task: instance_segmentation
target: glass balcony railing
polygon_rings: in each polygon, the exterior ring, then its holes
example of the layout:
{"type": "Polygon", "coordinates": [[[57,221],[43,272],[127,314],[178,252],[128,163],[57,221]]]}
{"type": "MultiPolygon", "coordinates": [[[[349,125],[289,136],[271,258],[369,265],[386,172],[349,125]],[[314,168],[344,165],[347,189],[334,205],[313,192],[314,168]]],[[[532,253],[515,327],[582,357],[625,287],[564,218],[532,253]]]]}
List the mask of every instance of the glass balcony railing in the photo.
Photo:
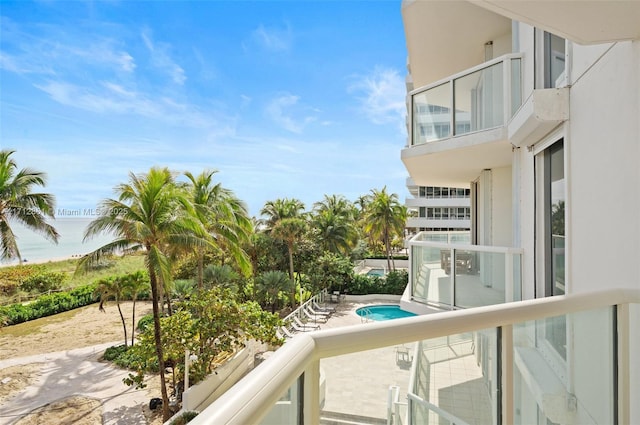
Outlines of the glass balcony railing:
{"type": "Polygon", "coordinates": [[[410,275],[411,297],[416,301],[449,309],[475,307],[521,300],[521,262],[522,250],[518,248],[507,248],[487,246],[468,245],[468,238],[458,234],[459,240],[448,236],[446,240],[438,241],[438,235],[422,232],[415,236],[409,243],[411,263],[410,275]]]}
{"type": "Polygon", "coordinates": [[[470,232],[466,231],[425,231],[417,234],[412,240],[416,241],[437,242],[451,244],[464,244],[469,245],[471,242],[471,237],[470,232]]]}
{"type": "Polygon", "coordinates": [[[640,386],[635,379],[639,368],[640,347],[634,337],[640,330],[640,289],[611,289],[592,293],[565,295],[457,311],[325,330],[297,335],[196,417],[191,424],[319,424],[330,420],[322,404],[331,397],[341,399],[348,410],[341,413],[341,422],[353,421],[394,424],[507,424],[558,423],[592,424],[637,423],[640,417],[633,404],[640,396],[640,386]],[[369,416],[363,419],[360,412],[364,408],[369,416]],[[323,376],[322,369],[336,372],[323,376]],[[562,345],[566,353],[565,357],[559,354],[562,345]]]}
{"type": "Polygon", "coordinates": [[[414,90],[409,94],[411,98],[411,145],[417,145],[502,126],[510,119],[522,103],[521,84],[521,56],[511,53],[457,74],[444,81],[414,90]]]}

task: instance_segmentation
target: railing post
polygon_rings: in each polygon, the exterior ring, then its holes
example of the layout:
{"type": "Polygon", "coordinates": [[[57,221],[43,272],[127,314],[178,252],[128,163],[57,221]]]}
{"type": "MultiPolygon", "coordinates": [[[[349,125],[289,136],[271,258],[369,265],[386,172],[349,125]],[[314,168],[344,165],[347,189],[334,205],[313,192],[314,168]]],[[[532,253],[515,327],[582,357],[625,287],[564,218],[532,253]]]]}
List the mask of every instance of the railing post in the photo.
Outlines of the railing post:
{"type": "Polygon", "coordinates": [[[511,59],[512,58],[508,57],[503,60],[502,64],[503,82],[503,110],[502,125],[506,125],[509,121],[512,107],[511,104],[511,59]]]}
{"type": "Polygon", "coordinates": [[[513,268],[513,254],[507,252],[505,255],[505,302],[510,302],[514,301],[514,291],[513,268]]]}
{"type": "Polygon", "coordinates": [[[455,301],[456,289],[456,259],[455,254],[456,256],[456,249],[451,247],[450,260],[450,268],[451,290],[451,310],[455,310],[456,299],[455,301]]]}
{"type": "Polygon", "coordinates": [[[617,351],[617,380],[618,384],[617,393],[617,406],[618,414],[617,423],[622,424],[626,424],[631,423],[630,404],[630,394],[631,390],[629,377],[630,363],[630,359],[629,355],[630,349],[630,317],[629,304],[619,304],[615,307],[617,328],[616,330],[617,346],[615,347],[617,351]]]}
{"type": "Polygon", "coordinates": [[[455,79],[449,79],[450,89],[450,98],[451,102],[450,111],[450,132],[449,137],[452,137],[456,135],[455,128],[456,123],[455,116],[456,105],[455,98],[455,79]]]}
{"type": "Polygon", "coordinates": [[[513,342],[513,325],[505,325],[500,328],[501,354],[501,374],[500,387],[501,407],[501,412],[497,412],[501,415],[502,420],[502,424],[514,424],[514,388],[513,381],[514,375],[513,342]]]}
{"type": "Polygon", "coordinates": [[[318,425],[320,420],[320,360],[313,360],[304,371],[303,410],[302,424],[309,425],[318,425]]]}

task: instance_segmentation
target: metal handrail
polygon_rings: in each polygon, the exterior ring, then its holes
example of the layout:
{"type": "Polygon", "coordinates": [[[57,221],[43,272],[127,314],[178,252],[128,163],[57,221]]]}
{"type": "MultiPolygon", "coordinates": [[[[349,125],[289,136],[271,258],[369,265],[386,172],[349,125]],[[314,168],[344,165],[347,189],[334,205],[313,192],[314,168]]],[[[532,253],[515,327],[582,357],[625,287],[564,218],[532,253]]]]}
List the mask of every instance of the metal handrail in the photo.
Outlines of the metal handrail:
{"type": "Polygon", "coordinates": [[[420,232],[408,241],[411,246],[419,246],[436,248],[441,249],[454,249],[457,251],[462,251],[485,252],[492,253],[515,254],[523,254],[524,252],[523,248],[478,245],[464,244],[457,244],[418,240],[424,234],[428,234],[428,232],[420,232]]]}
{"type": "MultiPolygon", "coordinates": [[[[611,289],[586,293],[550,297],[434,314],[324,330],[298,336],[287,343],[266,361],[261,364],[236,385],[230,389],[192,421],[193,425],[207,425],[259,423],[285,391],[306,371],[313,375],[320,359],[449,335],[511,325],[518,323],[609,306],[640,303],[640,289],[611,289]]],[[[313,398],[304,397],[310,403],[314,403],[313,398]]]]}
{"type": "Polygon", "coordinates": [[[506,54],[462,71],[427,85],[416,88],[406,95],[410,97],[414,95],[419,94],[446,83],[460,78],[490,67],[499,63],[512,59],[521,59],[524,55],[521,53],[509,53],[511,54],[506,54]]]}

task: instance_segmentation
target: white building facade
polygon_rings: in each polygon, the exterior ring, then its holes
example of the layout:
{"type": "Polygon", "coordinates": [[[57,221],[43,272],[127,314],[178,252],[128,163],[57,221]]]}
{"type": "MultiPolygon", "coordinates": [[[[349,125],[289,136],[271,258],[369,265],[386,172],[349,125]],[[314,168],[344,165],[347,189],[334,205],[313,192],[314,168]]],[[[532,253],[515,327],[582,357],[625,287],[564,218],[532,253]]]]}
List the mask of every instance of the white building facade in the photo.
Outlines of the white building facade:
{"type": "MultiPolygon", "coordinates": [[[[634,216],[640,209],[640,29],[640,8],[637,2],[445,2],[404,0],[402,9],[409,56],[409,79],[416,88],[407,95],[409,141],[400,154],[415,185],[471,186],[471,240],[477,249],[448,254],[453,260],[434,262],[434,253],[417,242],[412,248],[412,302],[459,308],[568,294],[584,293],[609,287],[640,288],[640,219],[634,216]],[[463,292],[476,290],[463,285],[469,274],[479,276],[478,286],[489,296],[498,288],[497,296],[474,305],[465,300],[463,292]],[[454,294],[437,292],[434,283],[448,276],[456,275],[454,294]],[[506,257],[494,257],[497,246],[506,257]],[[435,125],[439,131],[424,130],[435,125]]],[[[518,407],[513,413],[513,423],[614,423],[620,421],[615,373],[619,368],[612,322],[617,312],[605,309],[578,320],[570,317],[557,318],[516,332],[523,344],[514,350],[514,396],[518,407]],[[594,344],[592,332],[605,323],[610,329],[601,329],[609,344],[594,344]],[[584,383],[591,379],[601,386],[592,389],[584,383]]],[[[640,402],[640,362],[636,358],[629,368],[635,380],[630,393],[640,402]]],[[[632,423],[640,422],[640,412],[634,410],[632,423]]],[[[632,343],[637,351],[640,335],[635,334],[632,343]]]]}

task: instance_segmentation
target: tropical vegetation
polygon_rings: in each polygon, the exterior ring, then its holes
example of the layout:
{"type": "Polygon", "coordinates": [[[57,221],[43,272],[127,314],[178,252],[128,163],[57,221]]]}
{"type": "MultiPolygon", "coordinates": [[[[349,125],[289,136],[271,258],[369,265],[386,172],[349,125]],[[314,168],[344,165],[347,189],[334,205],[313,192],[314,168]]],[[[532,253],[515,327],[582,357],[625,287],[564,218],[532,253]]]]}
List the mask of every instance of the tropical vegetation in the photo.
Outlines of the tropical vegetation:
{"type": "MultiPolygon", "coordinates": [[[[266,202],[258,218],[251,218],[244,203],[231,191],[216,180],[216,170],[179,174],[165,168],[155,167],[141,174],[130,173],[126,182],[114,187],[115,196],[102,201],[98,210],[105,212],[90,223],[85,231],[85,240],[106,232],[114,236],[112,241],[76,261],[76,274],[69,276],[67,266],[45,265],[0,269],[0,292],[15,294],[68,290],[39,298],[29,305],[15,304],[0,308],[0,320],[10,324],[99,300],[99,309],[112,302],[118,310],[123,328],[123,344],[108,351],[107,358],[134,370],[127,382],[139,386],[144,373],[153,370],[160,375],[164,420],[170,416],[165,371],[168,366],[179,372],[184,369],[184,350],[197,354],[199,361],[191,367],[192,383],[214,371],[222,358],[243,346],[248,337],[276,345],[280,343],[274,334],[280,319],[312,294],[322,290],[339,291],[354,294],[377,293],[401,294],[409,279],[405,271],[391,272],[384,278],[363,276],[354,273],[354,262],[367,256],[380,256],[388,260],[388,270],[394,270],[393,251],[402,240],[407,211],[396,195],[378,188],[352,202],[340,195],[326,195],[307,211],[303,202],[294,198],[281,198],[266,202]],[[154,313],[140,319],[136,329],[127,329],[125,316],[131,314],[135,326],[135,302],[150,297],[154,313]],[[129,258],[137,260],[124,273],[113,267],[129,258]],[[120,308],[123,300],[133,300],[133,310],[129,313],[120,308]],[[70,290],[82,282],[92,284],[70,290]],[[4,285],[3,272],[9,277],[4,285]]],[[[5,154],[6,186],[22,186],[27,194],[33,185],[44,181],[41,173],[16,171],[9,152],[5,154]],[[22,182],[22,175],[34,175],[31,185],[22,182]]],[[[37,204],[43,219],[53,209],[53,197],[45,196],[37,204]]],[[[9,240],[5,248],[8,256],[15,252],[9,240]]],[[[44,227],[46,236],[54,238],[51,228],[44,227]]],[[[29,202],[15,196],[14,204],[29,202]]],[[[0,174],[3,158],[0,153],[0,174]]]]}

